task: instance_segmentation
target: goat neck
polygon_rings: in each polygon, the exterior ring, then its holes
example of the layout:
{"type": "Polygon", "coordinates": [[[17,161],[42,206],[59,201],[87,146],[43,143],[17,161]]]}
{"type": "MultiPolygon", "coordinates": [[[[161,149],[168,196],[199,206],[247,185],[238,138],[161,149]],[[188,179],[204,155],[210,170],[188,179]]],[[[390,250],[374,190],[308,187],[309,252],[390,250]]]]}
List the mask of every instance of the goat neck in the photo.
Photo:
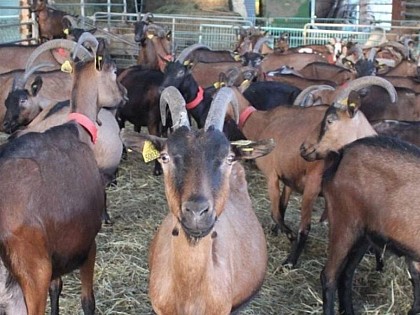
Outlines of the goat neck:
{"type": "Polygon", "coordinates": [[[239,105],[239,128],[247,139],[258,139],[258,135],[266,128],[267,122],[270,116],[267,111],[260,111],[256,110],[242,94],[239,90],[233,89],[239,105]]]}

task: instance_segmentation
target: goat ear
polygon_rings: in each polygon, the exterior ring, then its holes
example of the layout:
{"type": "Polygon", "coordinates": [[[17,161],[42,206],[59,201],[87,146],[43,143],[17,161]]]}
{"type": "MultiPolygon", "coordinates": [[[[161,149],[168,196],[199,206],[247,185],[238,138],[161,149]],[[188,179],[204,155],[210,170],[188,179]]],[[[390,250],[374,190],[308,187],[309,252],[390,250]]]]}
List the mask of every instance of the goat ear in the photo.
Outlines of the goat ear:
{"type": "Polygon", "coordinates": [[[254,141],[246,140],[242,140],[231,142],[231,146],[232,150],[235,154],[237,159],[240,160],[249,159],[253,159],[264,156],[270,153],[274,148],[275,144],[273,139],[266,139],[264,140],[254,141]]]}
{"type": "Polygon", "coordinates": [[[126,148],[143,154],[143,157],[146,163],[158,158],[160,151],[162,151],[166,143],[167,139],[155,136],[142,134],[136,132],[132,132],[122,129],[120,136],[123,143],[126,148]]]}
{"type": "Polygon", "coordinates": [[[35,80],[34,81],[31,85],[31,92],[32,96],[36,96],[40,90],[42,86],[43,81],[42,80],[41,76],[36,76],[35,80]]]}

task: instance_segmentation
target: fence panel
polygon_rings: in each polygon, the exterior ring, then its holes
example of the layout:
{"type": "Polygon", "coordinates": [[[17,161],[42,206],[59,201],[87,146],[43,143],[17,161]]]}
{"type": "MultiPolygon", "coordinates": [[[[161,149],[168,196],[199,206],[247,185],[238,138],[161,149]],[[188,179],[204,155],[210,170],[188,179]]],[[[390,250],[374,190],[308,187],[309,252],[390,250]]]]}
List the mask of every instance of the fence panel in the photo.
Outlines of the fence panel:
{"type": "Polygon", "coordinates": [[[0,6],[0,11],[8,13],[6,14],[0,15],[0,43],[10,43],[27,42],[36,41],[37,33],[32,31],[36,22],[30,14],[29,11],[29,7],[11,6],[0,6]]]}

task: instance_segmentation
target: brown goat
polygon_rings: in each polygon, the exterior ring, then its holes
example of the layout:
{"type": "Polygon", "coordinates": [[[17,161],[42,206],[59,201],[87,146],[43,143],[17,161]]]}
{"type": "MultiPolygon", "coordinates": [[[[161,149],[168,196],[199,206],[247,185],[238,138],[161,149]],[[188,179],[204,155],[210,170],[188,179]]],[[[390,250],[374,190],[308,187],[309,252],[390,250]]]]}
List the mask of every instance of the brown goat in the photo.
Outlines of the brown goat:
{"type": "Polygon", "coordinates": [[[63,17],[69,14],[65,12],[47,6],[47,0],[33,0],[31,11],[35,12],[36,16],[39,26],[39,37],[41,42],[46,40],[50,40],[56,38],[64,38],[67,36],[64,32],[65,27],[63,23],[63,17]]]}
{"type": "MultiPolygon", "coordinates": [[[[309,163],[300,157],[300,145],[321,121],[328,107],[324,106],[317,107],[310,107],[305,109],[294,106],[281,106],[268,111],[259,111],[254,109],[238,90],[233,89],[232,100],[239,103],[240,110],[239,128],[248,140],[258,140],[270,137],[274,138],[276,146],[272,152],[256,161],[257,166],[264,174],[267,180],[268,192],[271,204],[271,214],[276,226],[276,231],[280,229],[292,242],[292,249],[284,263],[294,267],[304,247],[310,230],[311,222],[311,215],[314,203],[321,191],[321,182],[324,165],[323,160],[315,163],[309,163]],[[285,213],[292,191],[302,193],[301,212],[301,220],[297,236],[285,223],[285,213]],[[280,195],[280,180],[283,184],[283,190],[280,195]]],[[[360,82],[359,88],[368,84],[384,84],[385,79],[375,78],[378,80],[368,82],[364,81],[360,82]]],[[[344,90],[338,99],[340,101],[348,95],[349,90],[344,90]]]]}
{"type": "MultiPolygon", "coordinates": [[[[61,288],[61,276],[76,269],[80,269],[82,288],[82,306],[85,314],[93,314],[95,309],[93,289],[93,275],[96,251],[95,238],[101,226],[101,218],[105,204],[104,187],[92,150],[95,133],[94,122],[100,107],[118,103],[123,100],[123,93],[116,81],[116,66],[106,61],[101,71],[97,71],[94,55],[91,59],[74,65],[74,82],[71,102],[72,112],[68,123],[50,129],[42,133],[30,133],[6,143],[0,150],[0,172],[2,179],[0,186],[4,194],[0,203],[0,255],[13,280],[18,282],[24,296],[28,315],[37,315],[45,313],[48,288],[51,281],[57,292],[54,296],[57,300],[55,306],[58,307],[58,298],[61,288]]],[[[57,308],[53,314],[59,314],[57,308]]]]}
{"type": "MultiPolygon", "coordinates": [[[[157,232],[150,247],[149,265],[150,271],[149,293],[153,308],[158,315],[192,315],[196,314],[211,315],[220,315],[229,314],[245,303],[259,290],[265,275],[267,260],[266,242],[263,230],[253,210],[247,187],[244,169],[236,160],[255,158],[268,153],[274,147],[272,142],[257,144],[247,150],[243,150],[238,146],[231,145],[222,132],[224,118],[225,104],[216,98],[209,113],[205,128],[198,131],[190,130],[184,99],[175,88],[169,87],[162,92],[163,106],[169,103],[175,130],[167,140],[155,137],[147,137],[159,151],[159,160],[163,168],[166,194],[170,211],[157,232]]],[[[123,135],[124,141],[128,147],[136,147],[141,151],[145,140],[136,134],[131,137],[123,135]]],[[[224,96],[221,90],[218,95],[223,101],[224,96]]]]}
{"type": "Polygon", "coordinates": [[[420,313],[420,249],[419,234],[420,214],[419,209],[420,197],[417,188],[420,184],[420,148],[392,137],[378,136],[359,108],[360,102],[350,101],[358,98],[357,92],[351,91],[348,106],[331,106],[325,114],[321,124],[317,126],[313,133],[302,145],[302,156],[310,161],[326,158],[329,166],[324,176],[323,194],[326,201],[329,226],[329,248],[328,259],[321,275],[324,314],[334,315],[335,292],[338,288],[340,314],[354,314],[352,302],[352,281],[355,270],[370,244],[374,244],[380,252],[389,249],[398,255],[406,257],[413,286],[414,300],[412,307],[408,314],[412,315],[420,313]]]}
{"type": "Polygon", "coordinates": [[[155,24],[148,23],[142,30],[142,35],[139,39],[140,45],[140,51],[137,60],[137,64],[145,66],[145,69],[152,69],[159,70],[163,72],[168,61],[172,61],[173,58],[172,53],[172,40],[170,31],[166,31],[161,27],[155,24]]]}

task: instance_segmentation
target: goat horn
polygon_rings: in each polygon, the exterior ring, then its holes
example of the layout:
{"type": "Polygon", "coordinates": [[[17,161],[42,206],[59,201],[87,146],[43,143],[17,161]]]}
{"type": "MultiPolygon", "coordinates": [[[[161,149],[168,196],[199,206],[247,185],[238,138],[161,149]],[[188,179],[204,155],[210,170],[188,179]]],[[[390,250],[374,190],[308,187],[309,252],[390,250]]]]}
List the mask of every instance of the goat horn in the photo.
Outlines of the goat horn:
{"type": "Polygon", "coordinates": [[[214,126],[218,130],[222,131],[227,109],[228,104],[231,103],[234,113],[234,118],[237,123],[239,119],[239,106],[238,101],[234,92],[231,88],[226,87],[222,87],[217,93],[214,98],[211,104],[205,124],[204,129],[207,130],[210,126],[214,126]]]}
{"type": "MultiPolygon", "coordinates": [[[[75,48],[77,44],[73,41],[64,39],[54,39],[46,42],[35,49],[29,57],[26,63],[25,67],[25,71],[31,67],[34,62],[38,57],[40,55],[44,52],[55,48],[63,48],[68,50],[71,51],[75,48]]],[[[80,59],[84,59],[88,57],[91,58],[91,55],[88,50],[87,51],[84,47],[78,51],[78,56],[80,59]]]]}
{"type": "Polygon", "coordinates": [[[65,15],[62,17],[62,21],[67,20],[70,24],[71,28],[77,28],[78,22],[77,24],[77,20],[74,16],[70,15],[65,15]]]}
{"type": "Polygon", "coordinates": [[[294,102],[293,105],[302,106],[308,105],[306,103],[305,105],[308,96],[312,91],[317,90],[335,90],[335,88],[329,85],[311,85],[300,92],[298,96],[296,97],[294,102]]]}
{"type": "Polygon", "coordinates": [[[189,54],[195,50],[200,49],[206,49],[210,50],[212,49],[208,46],[203,44],[197,43],[192,45],[191,45],[183,49],[175,61],[177,61],[181,63],[182,64],[184,63],[189,54]]]}
{"type": "Polygon", "coordinates": [[[185,100],[177,88],[173,87],[174,86],[169,86],[164,89],[161,94],[160,99],[160,106],[161,120],[164,127],[166,123],[166,106],[169,105],[170,110],[173,123],[173,128],[174,130],[182,126],[190,127],[187,110],[186,108],[186,104],[185,100]]]}
{"type": "Polygon", "coordinates": [[[262,45],[267,42],[269,42],[269,38],[263,37],[259,39],[258,40],[255,45],[253,51],[255,53],[259,53],[260,50],[262,45]]]}
{"type": "Polygon", "coordinates": [[[13,86],[12,90],[21,89],[23,89],[27,81],[32,74],[42,68],[54,67],[54,64],[45,62],[32,67],[30,69],[26,69],[25,72],[14,79],[13,86]]]}
{"type": "Polygon", "coordinates": [[[148,12],[149,13],[145,13],[142,18],[141,21],[145,22],[147,23],[152,22],[152,21],[154,17],[152,13],[148,12]]]}
{"type": "Polygon", "coordinates": [[[366,76],[364,77],[358,78],[347,83],[345,87],[339,90],[333,102],[334,105],[339,107],[343,104],[347,104],[346,100],[351,90],[359,90],[363,88],[368,87],[372,85],[377,85],[383,87],[388,93],[392,102],[395,103],[397,97],[397,93],[394,86],[387,80],[380,77],[374,76],[366,76]]]}
{"type": "Polygon", "coordinates": [[[383,48],[387,46],[389,46],[396,49],[397,50],[403,55],[403,59],[408,59],[409,57],[409,51],[408,47],[398,42],[394,41],[389,41],[379,45],[378,47],[383,48]]]}
{"type": "Polygon", "coordinates": [[[367,60],[372,61],[374,61],[377,51],[378,50],[374,47],[373,46],[369,52],[369,56],[368,54],[367,60]]]}
{"type": "Polygon", "coordinates": [[[75,48],[72,55],[72,59],[74,60],[77,55],[78,50],[82,47],[82,44],[86,42],[89,43],[91,50],[92,48],[93,55],[89,54],[91,59],[95,58],[98,46],[99,46],[99,42],[98,41],[94,35],[88,32],[84,32],[79,38],[79,39],[75,48]]]}

